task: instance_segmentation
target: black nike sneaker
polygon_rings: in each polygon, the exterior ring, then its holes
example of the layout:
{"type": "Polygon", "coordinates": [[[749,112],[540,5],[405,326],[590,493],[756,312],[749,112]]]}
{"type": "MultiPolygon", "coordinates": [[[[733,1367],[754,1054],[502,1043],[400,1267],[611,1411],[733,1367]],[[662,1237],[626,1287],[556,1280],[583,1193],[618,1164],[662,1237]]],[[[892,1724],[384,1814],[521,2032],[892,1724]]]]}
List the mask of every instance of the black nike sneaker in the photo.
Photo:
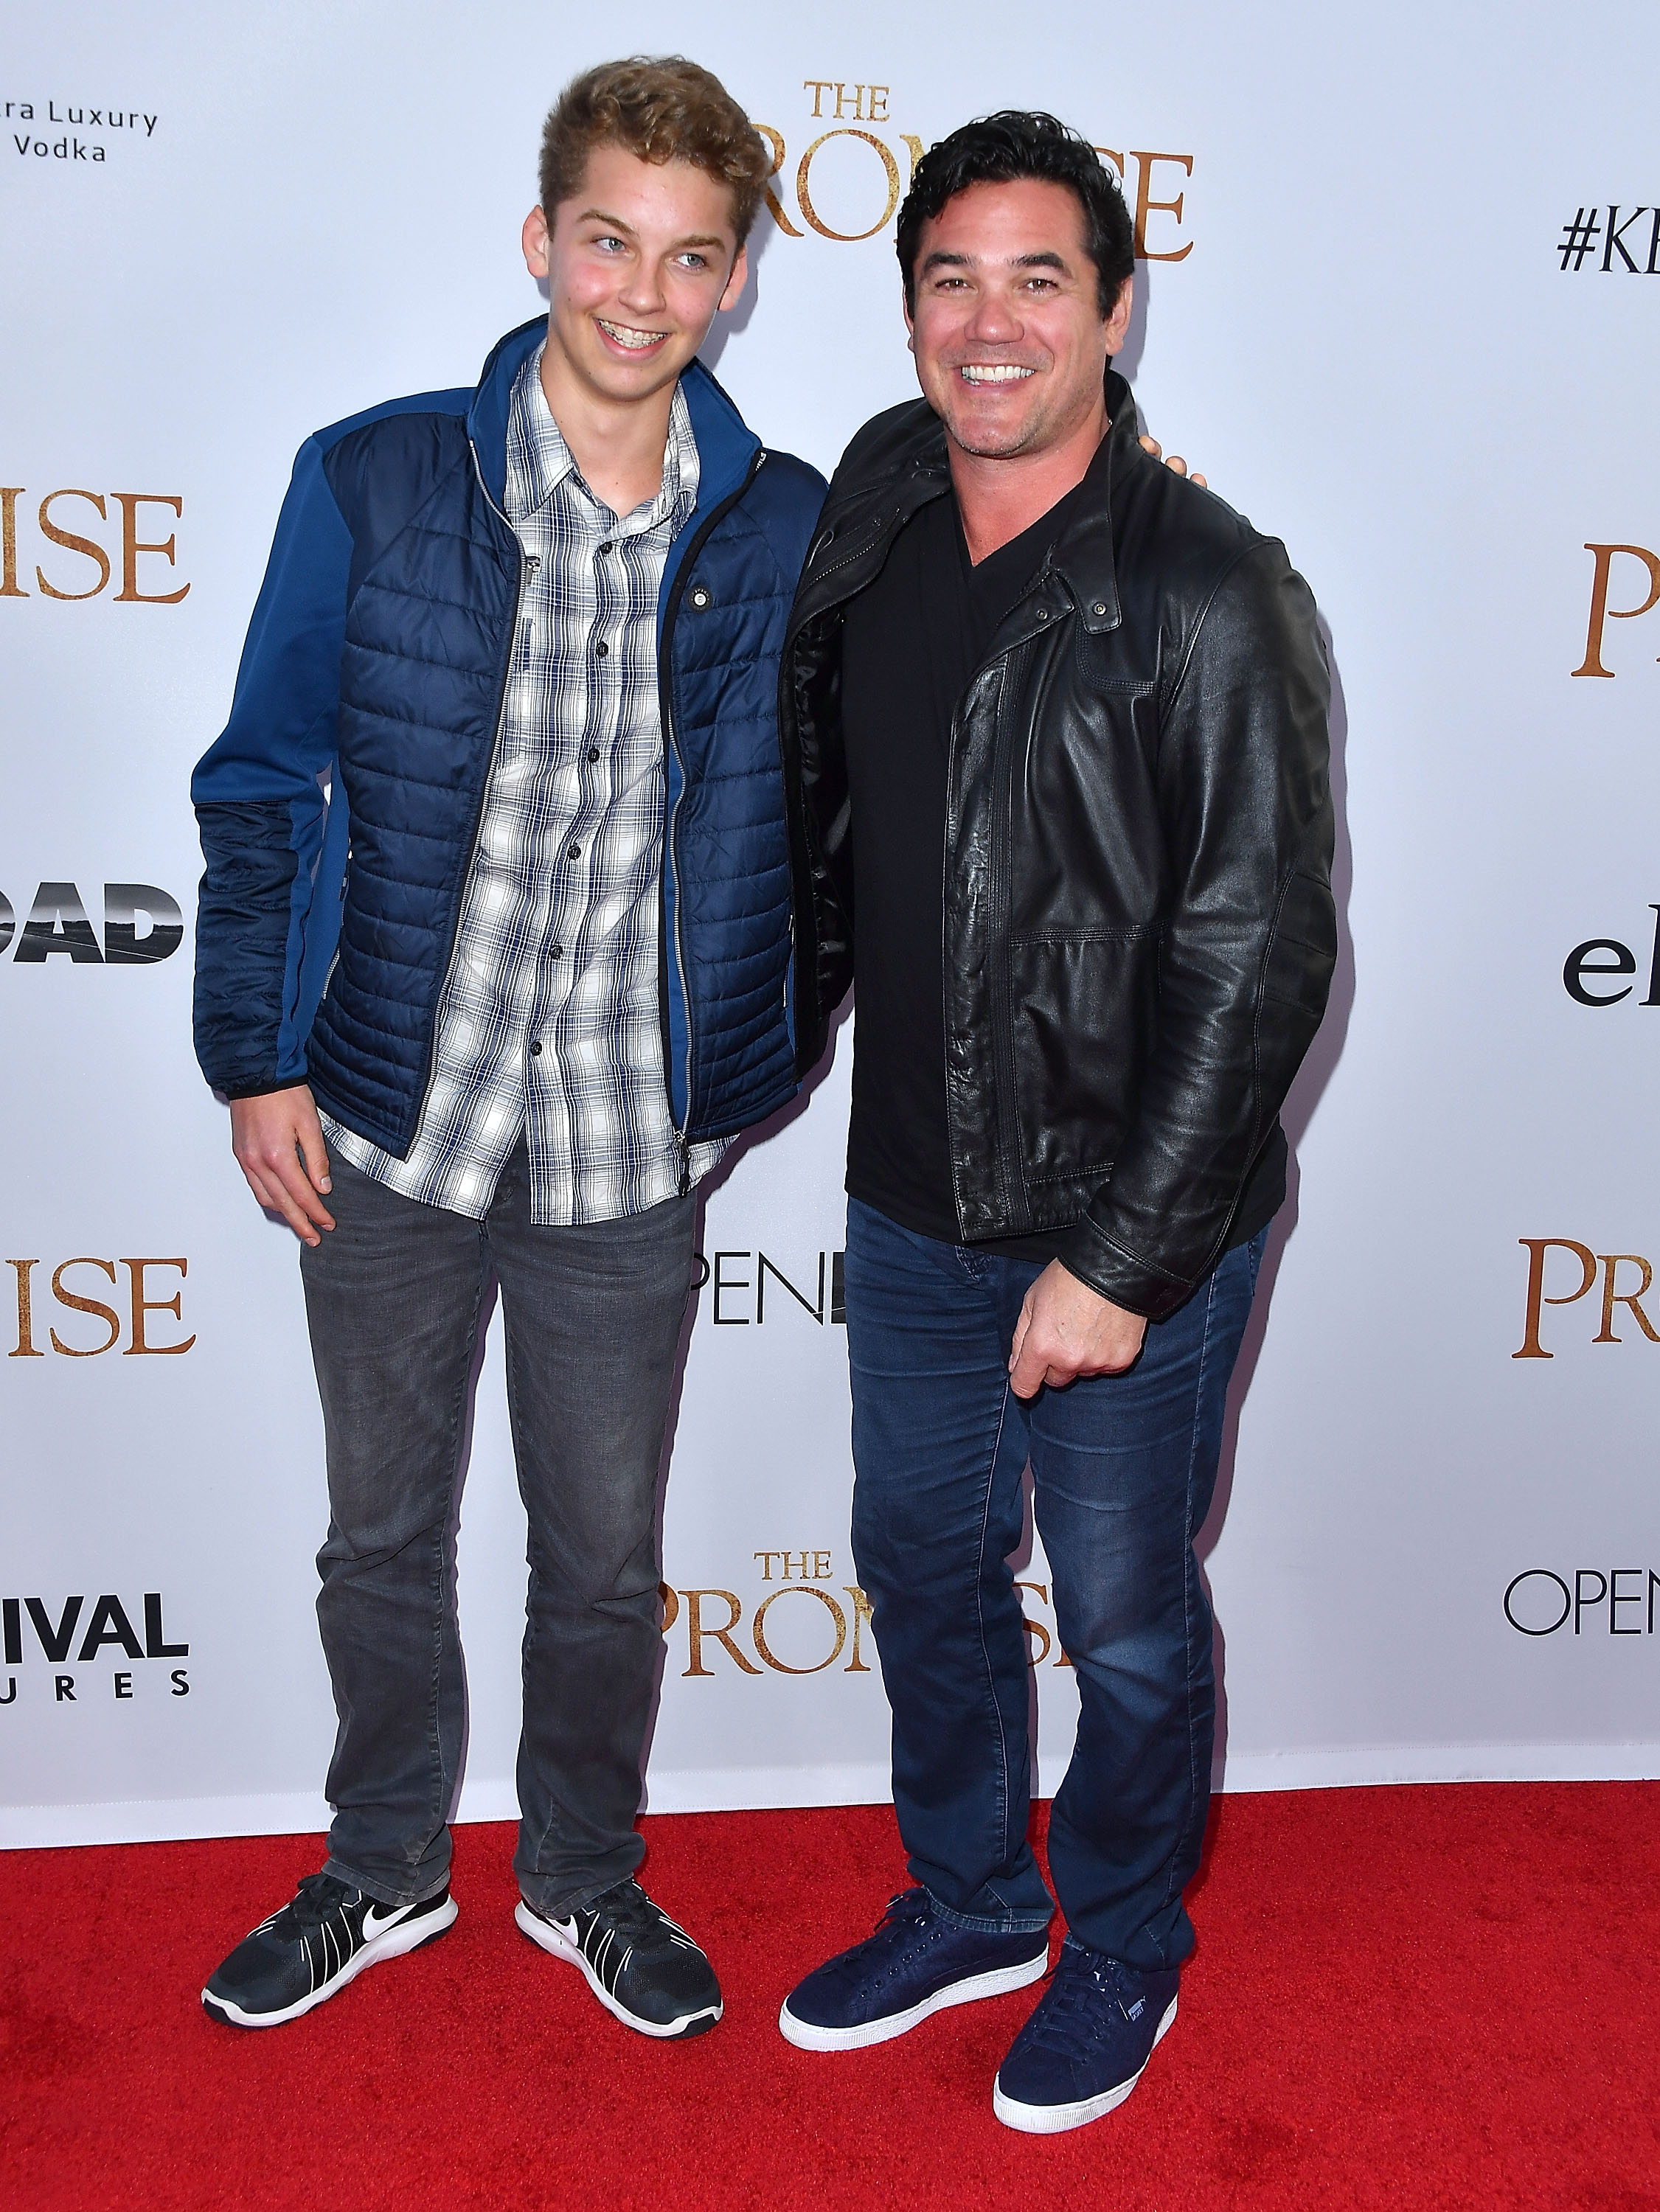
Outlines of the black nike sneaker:
{"type": "Polygon", "coordinates": [[[336,1994],[368,1966],[417,1948],[444,1933],[459,1916],[447,1889],[414,1905],[386,1906],[325,1872],[302,1879],[295,1899],[259,1925],[232,1951],[202,1990],[202,2005],[216,2019],[243,2028],[264,2028],[296,2019],[336,1994]]]}
{"type": "Polygon", "coordinates": [[[696,1942],[654,1905],[634,1880],[629,1879],[566,1917],[542,1914],[521,1899],[514,1915],[520,1929],[547,1953],[580,1966],[599,2002],[625,2025],[654,2039],[684,2039],[704,2033],[721,2019],[723,2007],[719,1984],[708,1960],[696,1942]]]}

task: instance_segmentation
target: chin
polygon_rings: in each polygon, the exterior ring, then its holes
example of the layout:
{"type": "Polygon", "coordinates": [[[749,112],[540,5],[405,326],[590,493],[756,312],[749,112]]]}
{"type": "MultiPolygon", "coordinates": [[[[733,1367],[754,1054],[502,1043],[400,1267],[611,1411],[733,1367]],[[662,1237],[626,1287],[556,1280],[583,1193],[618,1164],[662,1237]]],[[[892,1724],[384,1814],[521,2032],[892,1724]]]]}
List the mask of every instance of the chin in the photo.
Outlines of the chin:
{"type": "Polygon", "coordinates": [[[1034,426],[1027,421],[1016,423],[987,421],[960,411],[943,416],[950,437],[964,453],[977,458],[1010,458],[1024,451],[1031,442],[1034,426]]]}

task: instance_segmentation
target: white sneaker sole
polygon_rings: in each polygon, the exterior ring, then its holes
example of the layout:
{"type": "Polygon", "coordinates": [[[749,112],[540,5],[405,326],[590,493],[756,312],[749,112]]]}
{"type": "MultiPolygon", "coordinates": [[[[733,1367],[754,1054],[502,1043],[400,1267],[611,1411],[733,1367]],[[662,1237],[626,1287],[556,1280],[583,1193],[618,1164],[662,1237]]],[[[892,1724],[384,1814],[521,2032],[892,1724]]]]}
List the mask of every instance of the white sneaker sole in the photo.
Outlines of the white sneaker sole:
{"type": "MultiPolygon", "coordinates": [[[[994,2112],[996,2118],[1009,2128],[1035,2135],[1063,2132],[1085,2124],[1110,2112],[1128,2099],[1145,2069],[1146,2062],[1131,2078],[1092,2098],[1065,2105],[1042,2106],[1020,2103],[1006,2096],[1000,2087],[1000,2074],[994,2087],[994,2112]]],[[[1177,2017],[1177,2000],[1173,1997],[1155,2033],[1152,2048],[1156,2048],[1177,2017]]]]}
{"type": "Polygon", "coordinates": [[[969,1978],[943,1989],[906,2011],[844,2028],[826,2027],[804,2021],[791,2012],[787,1998],[780,2010],[779,2028],[785,2039],[798,2048],[820,2052],[865,2048],[904,2034],[933,2014],[946,2008],[1016,1990],[1042,1978],[1048,1971],[1048,1943],[1031,1960],[969,1978]]]}
{"type": "Polygon", "coordinates": [[[292,2006],[271,2013],[253,2014],[204,1988],[201,2000],[204,2008],[216,2018],[243,2028],[261,2030],[297,2019],[337,1994],[369,1966],[410,1953],[443,1935],[459,1917],[455,1901],[452,1896],[435,1911],[410,1921],[401,1922],[374,1937],[355,1954],[342,1971],[292,2006]]]}
{"type": "Polygon", "coordinates": [[[580,1968],[595,1997],[608,2012],[629,2028],[657,2039],[678,2039],[696,2032],[696,2025],[706,2021],[712,2026],[722,2018],[723,2002],[699,2009],[669,2025],[651,2022],[629,2012],[605,1988],[579,1948],[556,1926],[538,1916],[521,1899],[516,1906],[514,1918],[521,1931],[548,1954],[580,1968]]]}

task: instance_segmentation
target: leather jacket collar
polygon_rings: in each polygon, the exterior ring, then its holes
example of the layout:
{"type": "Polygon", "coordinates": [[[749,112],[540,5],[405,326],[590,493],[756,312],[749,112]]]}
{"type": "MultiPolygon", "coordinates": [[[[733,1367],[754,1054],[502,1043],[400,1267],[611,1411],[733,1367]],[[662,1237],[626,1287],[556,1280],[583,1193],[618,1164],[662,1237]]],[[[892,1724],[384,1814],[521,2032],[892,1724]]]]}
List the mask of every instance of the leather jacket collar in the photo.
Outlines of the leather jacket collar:
{"type": "MultiPolygon", "coordinates": [[[[944,423],[921,398],[879,416],[852,446],[835,478],[808,561],[792,628],[798,628],[864,588],[879,571],[897,532],[925,505],[951,489],[947,444],[944,423]]],[[[1110,417],[1105,454],[1091,467],[1099,491],[1073,518],[1055,545],[1045,568],[1000,626],[988,651],[1000,653],[1043,629],[1059,614],[1070,610],[1090,633],[1111,631],[1122,620],[1110,525],[1113,487],[1128,469],[1152,465],[1139,443],[1139,425],[1130,386],[1110,368],[1104,386],[1110,417]]]]}

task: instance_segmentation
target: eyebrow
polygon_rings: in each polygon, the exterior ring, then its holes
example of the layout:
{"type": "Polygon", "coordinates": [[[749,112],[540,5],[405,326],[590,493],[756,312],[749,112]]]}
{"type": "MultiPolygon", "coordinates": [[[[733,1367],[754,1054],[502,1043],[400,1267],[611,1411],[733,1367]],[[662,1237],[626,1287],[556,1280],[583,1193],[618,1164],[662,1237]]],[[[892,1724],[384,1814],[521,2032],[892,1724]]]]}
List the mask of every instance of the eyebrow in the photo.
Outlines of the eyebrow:
{"type": "MultiPolygon", "coordinates": [[[[637,235],[631,226],[622,219],[598,207],[585,210],[577,219],[580,223],[592,220],[603,222],[613,229],[631,238],[637,235]]],[[[719,234],[688,234],[674,242],[673,251],[681,251],[691,247],[712,246],[724,249],[728,241],[719,234]]]]}
{"type": "MultiPolygon", "coordinates": [[[[1043,250],[1013,258],[1006,265],[1017,269],[1048,268],[1069,275],[1073,272],[1064,256],[1053,250],[1043,250]]],[[[926,256],[921,264],[921,273],[925,275],[938,268],[959,268],[977,265],[974,258],[961,252],[935,251],[926,256]]]]}

